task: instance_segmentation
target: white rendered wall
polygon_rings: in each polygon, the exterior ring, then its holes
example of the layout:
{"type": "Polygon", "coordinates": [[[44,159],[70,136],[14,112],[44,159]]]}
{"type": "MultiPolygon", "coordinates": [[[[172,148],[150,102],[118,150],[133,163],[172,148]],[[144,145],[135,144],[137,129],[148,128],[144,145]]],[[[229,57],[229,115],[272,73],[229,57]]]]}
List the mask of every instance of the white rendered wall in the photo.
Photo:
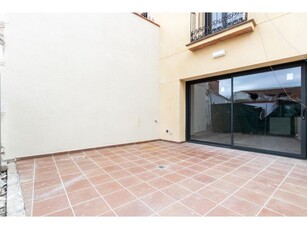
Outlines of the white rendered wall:
{"type": "Polygon", "coordinates": [[[2,91],[2,101],[6,107],[5,112],[2,116],[2,144],[5,148],[6,154],[6,159],[103,146],[158,139],[158,125],[155,121],[159,115],[159,27],[131,13],[28,13],[7,14],[7,22],[5,30],[6,45],[5,52],[5,67],[2,91]]]}

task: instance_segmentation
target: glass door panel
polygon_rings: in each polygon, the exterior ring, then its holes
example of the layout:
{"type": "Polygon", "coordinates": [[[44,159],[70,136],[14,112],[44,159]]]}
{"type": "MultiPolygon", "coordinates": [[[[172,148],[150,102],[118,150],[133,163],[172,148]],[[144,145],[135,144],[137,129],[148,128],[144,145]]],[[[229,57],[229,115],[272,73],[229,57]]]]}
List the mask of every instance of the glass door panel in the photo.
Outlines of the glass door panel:
{"type": "Polygon", "coordinates": [[[190,90],[190,111],[191,109],[190,118],[190,139],[193,140],[209,142],[221,144],[231,145],[231,91],[232,93],[231,84],[231,79],[227,79],[225,80],[218,80],[200,83],[192,84],[190,90]]]}
{"type": "Polygon", "coordinates": [[[269,150],[288,153],[301,154],[301,129],[302,125],[301,112],[301,67],[294,67],[285,69],[246,75],[233,78],[233,109],[234,115],[233,117],[234,145],[238,146],[269,150]]]}

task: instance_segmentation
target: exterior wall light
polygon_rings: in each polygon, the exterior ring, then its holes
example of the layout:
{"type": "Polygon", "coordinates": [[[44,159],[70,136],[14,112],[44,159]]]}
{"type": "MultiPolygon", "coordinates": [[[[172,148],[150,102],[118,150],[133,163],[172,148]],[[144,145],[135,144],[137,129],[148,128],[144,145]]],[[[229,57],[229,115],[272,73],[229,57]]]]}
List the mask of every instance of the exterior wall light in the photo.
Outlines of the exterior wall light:
{"type": "Polygon", "coordinates": [[[216,58],[220,57],[225,56],[225,49],[221,49],[221,50],[216,51],[212,53],[212,57],[215,58],[216,58]]]}

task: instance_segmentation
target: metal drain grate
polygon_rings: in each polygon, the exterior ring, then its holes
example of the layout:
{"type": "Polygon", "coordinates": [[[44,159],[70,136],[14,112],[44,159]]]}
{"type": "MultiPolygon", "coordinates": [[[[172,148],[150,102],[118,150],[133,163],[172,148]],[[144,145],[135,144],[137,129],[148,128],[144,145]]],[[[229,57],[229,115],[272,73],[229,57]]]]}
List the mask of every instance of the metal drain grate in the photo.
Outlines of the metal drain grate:
{"type": "Polygon", "coordinates": [[[161,165],[157,166],[157,168],[162,170],[168,168],[164,165],[161,165]]]}

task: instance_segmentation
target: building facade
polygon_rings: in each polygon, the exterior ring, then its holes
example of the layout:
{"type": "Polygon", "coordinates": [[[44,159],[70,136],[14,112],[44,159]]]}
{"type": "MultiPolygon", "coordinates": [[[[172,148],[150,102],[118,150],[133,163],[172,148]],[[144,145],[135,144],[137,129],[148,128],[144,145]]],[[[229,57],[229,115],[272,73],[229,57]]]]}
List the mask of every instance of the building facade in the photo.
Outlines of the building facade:
{"type": "Polygon", "coordinates": [[[161,26],[160,31],[160,138],[177,142],[186,141],[223,146],[302,158],[306,158],[306,123],[305,119],[306,107],[306,62],[307,46],[305,42],[307,38],[307,29],[303,26],[307,21],[307,15],[302,13],[257,13],[230,12],[226,13],[197,13],[159,14],[155,15],[155,21],[161,26]]]}
{"type": "Polygon", "coordinates": [[[138,15],[133,13],[85,14],[8,14],[3,30],[5,45],[3,73],[1,77],[1,122],[2,141],[7,159],[145,141],[160,139],[177,142],[187,141],[262,152],[306,159],[306,88],[307,13],[271,13],[229,12],[225,13],[157,13],[138,15]]]}

